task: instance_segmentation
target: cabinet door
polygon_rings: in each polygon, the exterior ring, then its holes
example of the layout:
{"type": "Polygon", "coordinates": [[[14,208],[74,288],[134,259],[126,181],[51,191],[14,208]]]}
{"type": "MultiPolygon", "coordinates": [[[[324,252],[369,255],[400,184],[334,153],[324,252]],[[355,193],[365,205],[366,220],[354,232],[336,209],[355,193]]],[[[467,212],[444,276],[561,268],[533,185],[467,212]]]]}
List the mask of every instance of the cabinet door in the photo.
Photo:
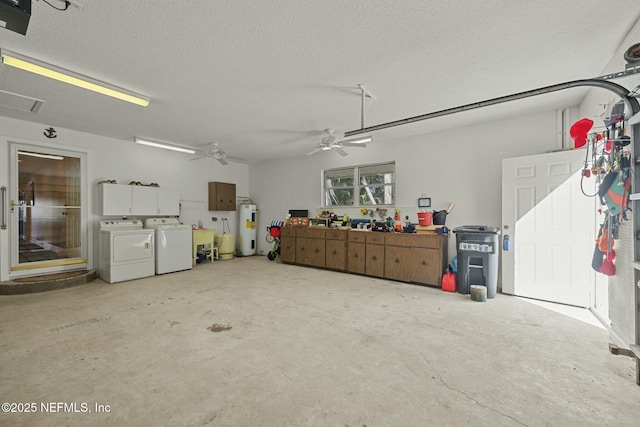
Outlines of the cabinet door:
{"type": "Polygon", "coordinates": [[[158,215],[157,206],[157,187],[139,186],[131,186],[132,192],[132,209],[131,214],[136,215],[158,215]]]}
{"type": "Polygon", "coordinates": [[[280,247],[281,252],[280,255],[281,262],[286,263],[296,263],[296,241],[295,234],[291,236],[282,234],[281,236],[280,247]]]}
{"type": "Polygon", "coordinates": [[[179,209],[180,204],[179,199],[179,189],[168,188],[158,187],[157,190],[157,210],[159,215],[172,216],[176,216],[180,214],[179,209]]]}
{"type": "Polygon", "coordinates": [[[109,184],[99,184],[100,199],[101,205],[101,216],[114,216],[131,215],[132,197],[132,186],[127,185],[109,184]]]}
{"type": "Polygon", "coordinates": [[[209,182],[209,211],[236,211],[236,184],[217,182],[209,182]]]}
{"type": "Polygon", "coordinates": [[[332,269],[342,271],[346,271],[346,241],[342,240],[325,240],[325,267],[328,269],[332,269]]]}
{"type": "Polygon", "coordinates": [[[365,264],[366,260],[365,251],[365,243],[360,243],[350,242],[348,246],[348,271],[351,273],[361,274],[365,274],[365,264]]]}
{"type": "Polygon", "coordinates": [[[405,247],[387,246],[385,253],[385,278],[407,282],[411,281],[412,274],[411,270],[416,267],[413,264],[412,252],[414,248],[405,247]]]}
{"type": "Polygon", "coordinates": [[[218,183],[219,187],[219,199],[223,200],[219,207],[219,210],[226,211],[236,211],[236,185],[228,183],[218,183]]]}
{"type": "Polygon", "coordinates": [[[303,238],[296,238],[296,263],[299,264],[317,267],[325,267],[325,242],[323,239],[303,238]]]}
{"type": "Polygon", "coordinates": [[[384,277],[385,257],[385,247],[382,245],[378,245],[366,244],[366,253],[365,274],[371,276],[380,277],[384,277]]]}
{"type": "Polygon", "coordinates": [[[444,272],[442,270],[441,253],[436,249],[432,249],[414,248],[410,256],[411,257],[410,261],[412,266],[410,281],[412,282],[434,286],[441,287],[441,279],[444,272]]]}

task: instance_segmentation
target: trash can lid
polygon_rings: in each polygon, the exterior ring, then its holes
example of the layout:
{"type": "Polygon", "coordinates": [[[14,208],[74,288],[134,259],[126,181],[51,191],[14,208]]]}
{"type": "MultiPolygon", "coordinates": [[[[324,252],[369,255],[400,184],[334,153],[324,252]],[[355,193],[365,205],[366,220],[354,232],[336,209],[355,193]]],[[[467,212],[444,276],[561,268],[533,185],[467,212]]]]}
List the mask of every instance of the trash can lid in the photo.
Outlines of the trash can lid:
{"type": "Polygon", "coordinates": [[[496,227],[480,225],[462,225],[464,226],[457,227],[452,231],[455,233],[466,233],[487,234],[500,234],[500,230],[496,227]]]}

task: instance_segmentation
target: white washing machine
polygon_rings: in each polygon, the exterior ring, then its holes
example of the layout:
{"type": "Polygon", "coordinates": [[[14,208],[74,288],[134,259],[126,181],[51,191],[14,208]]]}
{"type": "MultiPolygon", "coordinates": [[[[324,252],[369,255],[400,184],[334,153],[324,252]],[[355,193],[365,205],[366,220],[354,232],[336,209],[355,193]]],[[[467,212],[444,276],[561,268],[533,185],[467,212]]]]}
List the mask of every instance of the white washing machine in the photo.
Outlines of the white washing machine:
{"type": "Polygon", "coordinates": [[[100,223],[99,236],[99,275],[101,279],[109,283],[113,283],[153,276],[155,271],[154,238],[154,230],[143,229],[143,224],[141,220],[104,220],[100,223]]]}
{"type": "Polygon", "coordinates": [[[155,230],[155,274],[162,274],[190,269],[193,267],[192,248],[192,229],[190,225],[181,224],[177,218],[149,218],[144,221],[144,228],[155,230]]]}

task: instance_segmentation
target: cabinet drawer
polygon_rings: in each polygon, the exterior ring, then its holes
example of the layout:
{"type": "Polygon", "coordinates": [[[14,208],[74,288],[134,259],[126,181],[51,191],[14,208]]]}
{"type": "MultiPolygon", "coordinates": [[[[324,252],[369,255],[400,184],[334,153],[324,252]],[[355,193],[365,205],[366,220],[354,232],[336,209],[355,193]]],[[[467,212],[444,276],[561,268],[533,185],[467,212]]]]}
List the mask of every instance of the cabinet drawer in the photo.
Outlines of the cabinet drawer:
{"type": "Polygon", "coordinates": [[[412,246],[424,248],[430,248],[437,249],[441,247],[444,238],[440,236],[411,236],[416,241],[412,246]]]}
{"type": "Polygon", "coordinates": [[[386,239],[386,245],[391,246],[409,247],[432,248],[440,248],[442,238],[438,236],[423,236],[406,234],[404,235],[397,235],[389,234],[386,239]]]}
{"type": "Polygon", "coordinates": [[[351,242],[358,242],[365,243],[365,238],[368,232],[366,231],[358,231],[352,230],[354,231],[348,231],[348,241],[351,242]]]}
{"type": "Polygon", "coordinates": [[[315,238],[324,239],[325,237],[325,231],[327,231],[323,228],[299,228],[296,235],[299,239],[300,237],[307,238],[315,238]]]}
{"type": "Polygon", "coordinates": [[[282,227],[281,230],[281,236],[295,237],[296,233],[296,229],[292,227],[282,227]]]}
{"type": "Polygon", "coordinates": [[[370,233],[366,235],[366,243],[369,244],[385,244],[385,234],[381,232],[370,232],[370,233]]]}
{"type": "Polygon", "coordinates": [[[325,238],[328,240],[337,240],[346,241],[347,232],[349,231],[345,230],[333,229],[326,229],[325,232],[325,238]]]}

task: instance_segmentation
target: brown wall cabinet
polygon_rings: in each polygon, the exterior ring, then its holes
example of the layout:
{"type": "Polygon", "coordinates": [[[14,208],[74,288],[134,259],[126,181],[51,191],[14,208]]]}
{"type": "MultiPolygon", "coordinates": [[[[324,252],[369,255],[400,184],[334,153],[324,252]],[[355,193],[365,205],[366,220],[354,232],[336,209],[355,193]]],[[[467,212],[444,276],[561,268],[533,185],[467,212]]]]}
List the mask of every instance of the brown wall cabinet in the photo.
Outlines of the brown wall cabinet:
{"type": "Polygon", "coordinates": [[[208,197],[209,211],[236,211],[236,185],[231,183],[215,182],[208,182],[208,197]]]}
{"type": "Polygon", "coordinates": [[[282,227],[281,232],[281,259],[283,263],[288,263],[323,268],[432,286],[441,287],[441,277],[447,266],[448,236],[384,233],[315,228],[282,227]]]}

